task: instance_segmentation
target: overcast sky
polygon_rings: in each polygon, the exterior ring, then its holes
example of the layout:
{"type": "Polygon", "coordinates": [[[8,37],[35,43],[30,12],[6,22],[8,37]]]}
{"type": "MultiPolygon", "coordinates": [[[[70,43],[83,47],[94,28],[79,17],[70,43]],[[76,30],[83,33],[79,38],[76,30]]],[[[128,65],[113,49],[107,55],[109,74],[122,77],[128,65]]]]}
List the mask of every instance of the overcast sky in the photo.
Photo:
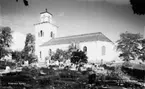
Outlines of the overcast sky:
{"type": "Polygon", "coordinates": [[[19,0],[19,3],[14,0],[0,0],[1,7],[2,25],[7,26],[11,26],[12,30],[20,32],[24,34],[30,33],[34,33],[34,28],[33,24],[39,23],[40,22],[39,17],[41,12],[42,12],[47,8],[49,12],[53,14],[53,21],[58,27],[59,25],[58,32],[58,37],[63,36],[73,35],[80,34],[97,32],[101,32],[104,34],[113,41],[115,42],[119,38],[119,34],[126,31],[135,33],[139,33],[143,34],[143,30],[145,25],[145,15],[141,16],[133,14],[133,12],[129,3],[129,0],[27,0],[29,1],[29,5],[28,7],[24,6],[23,1],[24,0],[19,0]]]}

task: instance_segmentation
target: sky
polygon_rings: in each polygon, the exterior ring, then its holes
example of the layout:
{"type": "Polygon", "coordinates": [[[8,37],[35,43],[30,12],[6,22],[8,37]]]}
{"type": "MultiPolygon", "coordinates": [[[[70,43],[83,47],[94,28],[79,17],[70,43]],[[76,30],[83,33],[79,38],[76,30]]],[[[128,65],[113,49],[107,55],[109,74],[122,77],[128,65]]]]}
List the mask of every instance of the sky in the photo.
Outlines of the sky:
{"type": "Polygon", "coordinates": [[[114,42],[115,42],[119,39],[119,35],[124,32],[126,31],[134,33],[139,33],[143,35],[144,31],[145,21],[145,15],[138,15],[134,14],[129,3],[129,0],[28,0],[29,2],[29,6],[24,6],[23,1],[24,0],[19,0],[19,3],[14,0],[0,0],[1,8],[0,12],[1,14],[1,25],[6,26],[10,26],[13,31],[15,31],[19,32],[23,34],[31,33],[34,34],[35,30],[33,25],[40,22],[40,13],[43,12],[47,8],[48,11],[53,14],[53,23],[57,25],[59,27],[58,30],[57,35],[58,37],[74,35],[81,34],[97,32],[101,32],[114,42]]]}

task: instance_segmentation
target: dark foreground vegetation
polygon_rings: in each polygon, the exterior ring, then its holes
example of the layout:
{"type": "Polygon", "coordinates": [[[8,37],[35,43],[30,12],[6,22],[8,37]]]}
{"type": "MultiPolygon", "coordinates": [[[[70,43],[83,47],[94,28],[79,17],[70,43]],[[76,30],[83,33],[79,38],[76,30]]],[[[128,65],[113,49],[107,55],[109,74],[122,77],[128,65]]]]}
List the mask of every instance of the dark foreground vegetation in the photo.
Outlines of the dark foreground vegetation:
{"type": "Polygon", "coordinates": [[[144,81],[145,77],[145,68],[144,70],[145,66],[145,65],[141,64],[140,65],[134,64],[125,63],[122,67],[122,71],[127,74],[131,76],[132,78],[132,80],[136,80],[142,82],[144,82],[145,80],[144,81]]]}
{"type": "Polygon", "coordinates": [[[25,86],[25,89],[106,89],[106,87],[108,87],[107,89],[113,89],[113,87],[115,87],[114,89],[118,88],[123,89],[120,87],[127,87],[125,88],[134,87],[139,89],[143,89],[140,85],[133,83],[125,81],[116,73],[112,71],[111,73],[105,74],[96,74],[90,70],[82,71],[74,71],[67,69],[55,70],[52,68],[53,69],[43,68],[37,68],[37,69],[33,67],[32,68],[24,67],[22,71],[20,72],[12,72],[4,74],[1,77],[1,89],[23,89],[25,86]]]}

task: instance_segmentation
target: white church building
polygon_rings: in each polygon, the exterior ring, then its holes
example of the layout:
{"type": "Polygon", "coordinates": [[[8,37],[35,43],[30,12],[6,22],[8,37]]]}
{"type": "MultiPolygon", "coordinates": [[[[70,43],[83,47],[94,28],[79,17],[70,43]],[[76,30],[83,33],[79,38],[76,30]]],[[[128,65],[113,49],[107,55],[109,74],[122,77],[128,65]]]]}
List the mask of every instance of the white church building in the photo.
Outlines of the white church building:
{"type": "Polygon", "coordinates": [[[67,50],[70,44],[71,46],[72,42],[74,44],[81,50],[85,47],[87,48],[87,52],[88,62],[90,62],[97,63],[102,61],[102,60],[106,62],[114,60],[116,56],[116,52],[114,48],[114,43],[102,33],[100,32],[84,34],[68,36],[64,37],[57,37],[57,31],[58,27],[52,23],[52,19],[53,15],[47,11],[47,8],[45,12],[40,13],[40,23],[34,24],[35,28],[35,35],[36,39],[35,46],[36,52],[35,50],[37,57],[38,55],[38,61],[39,63],[43,63],[46,62],[46,57],[48,57],[51,51],[54,52],[59,48],[60,49],[67,50]]]}

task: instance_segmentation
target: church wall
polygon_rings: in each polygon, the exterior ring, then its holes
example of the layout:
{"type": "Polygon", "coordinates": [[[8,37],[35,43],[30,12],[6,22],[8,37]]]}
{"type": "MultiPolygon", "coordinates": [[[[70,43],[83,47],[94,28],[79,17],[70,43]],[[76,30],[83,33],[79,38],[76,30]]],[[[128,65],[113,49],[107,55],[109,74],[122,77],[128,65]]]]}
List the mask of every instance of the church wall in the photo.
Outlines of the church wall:
{"type": "Polygon", "coordinates": [[[115,60],[115,59],[117,56],[117,52],[115,50],[114,44],[110,42],[101,41],[97,41],[97,55],[98,53],[97,59],[98,63],[99,61],[100,63],[103,58],[103,62],[109,62],[113,60],[115,60]],[[103,47],[104,45],[105,49],[104,53],[102,53],[103,49],[102,47],[103,47]]]}
{"type": "Polygon", "coordinates": [[[39,42],[39,44],[41,44],[51,39],[50,35],[51,31],[54,32],[54,33],[56,37],[57,30],[56,32],[56,27],[55,27],[49,23],[45,23],[37,25],[35,27],[36,30],[35,31],[36,38],[39,42]],[[42,29],[44,36],[43,37],[39,37],[38,35],[42,29]],[[43,39],[42,40],[42,38],[43,38],[43,39]]]}
{"type": "Polygon", "coordinates": [[[89,42],[81,42],[79,45],[80,49],[83,50],[83,47],[86,46],[87,48],[87,52],[88,62],[94,62],[92,63],[96,62],[97,56],[98,55],[97,52],[97,42],[96,41],[93,41],[89,42]]]}
{"type": "Polygon", "coordinates": [[[49,23],[45,23],[41,24],[35,25],[35,39],[36,39],[35,43],[36,41],[35,46],[35,50],[36,48],[35,54],[39,56],[37,57],[40,58],[39,54],[40,56],[40,47],[39,46],[43,44],[43,43],[48,41],[48,40],[52,39],[50,36],[51,30],[55,35],[56,37],[57,33],[56,35],[57,31],[57,28],[51,24],[49,23]],[[42,37],[38,36],[41,34],[39,34],[42,29],[43,35],[42,37]]]}
{"type": "MultiPolygon", "coordinates": [[[[95,41],[91,42],[83,42],[79,43],[79,46],[80,50],[83,50],[83,47],[86,46],[87,48],[87,53],[88,61],[91,62],[96,62],[97,60],[96,61],[97,57],[97,42],[95,41]]],[[[40,50],[42,51],[42,60],[40,58],[40,62],[41,61],[45,61],[45,57],[47,57],[49,53],[49,49],[53,50],[52,51],[52,52],[56,52],[56,51],[58,48],[63,50],[67,50],[70,44],[63,44],[59,45],[55,45],[42,47],[41,48],[40,50]]]]}
{"type": "Polygon", "coordinates": [[[63,50],[67,50],[69,45],[71,44],[61,44],[59,45],[54,45],[42,47],[41,46],[40,50],[42,53],[42,59],[39,60],[43,62],[44,62],[46,57],[48,57],[50,50],[50,48],[52,52],[56,52],[56,51],[58,48],[63,50]]]}
{"type": "MultiPolygon", "coordinates": [[[[103,59],[103,62],[109,62],[113,60],[117,57],[117,53],[115,52],[114,45],[113,43],[101,41],[94,41],[90,42],[83,42],[79,43],[79,46],[80,50],[83,50],[83,47],[86,46],[87,48],[87,52],[88,62],[95,63],[101,63],[101,59],[103,59]],[[103,45],[105,48],[105,52],[103,56],[102,54],[102,49],[103,45]]],[[[42,59],[40,59],[41,62],[45,62],[45,58],[48,57],[50,51],[49,50],[50,48],[52,52],[56,52],[56,51],[58,48],[63,50],[67,50],[70,44],[59,44],[61,45],[56,45],[41,47],[40,50],[42,53],[42,59]]]]}

